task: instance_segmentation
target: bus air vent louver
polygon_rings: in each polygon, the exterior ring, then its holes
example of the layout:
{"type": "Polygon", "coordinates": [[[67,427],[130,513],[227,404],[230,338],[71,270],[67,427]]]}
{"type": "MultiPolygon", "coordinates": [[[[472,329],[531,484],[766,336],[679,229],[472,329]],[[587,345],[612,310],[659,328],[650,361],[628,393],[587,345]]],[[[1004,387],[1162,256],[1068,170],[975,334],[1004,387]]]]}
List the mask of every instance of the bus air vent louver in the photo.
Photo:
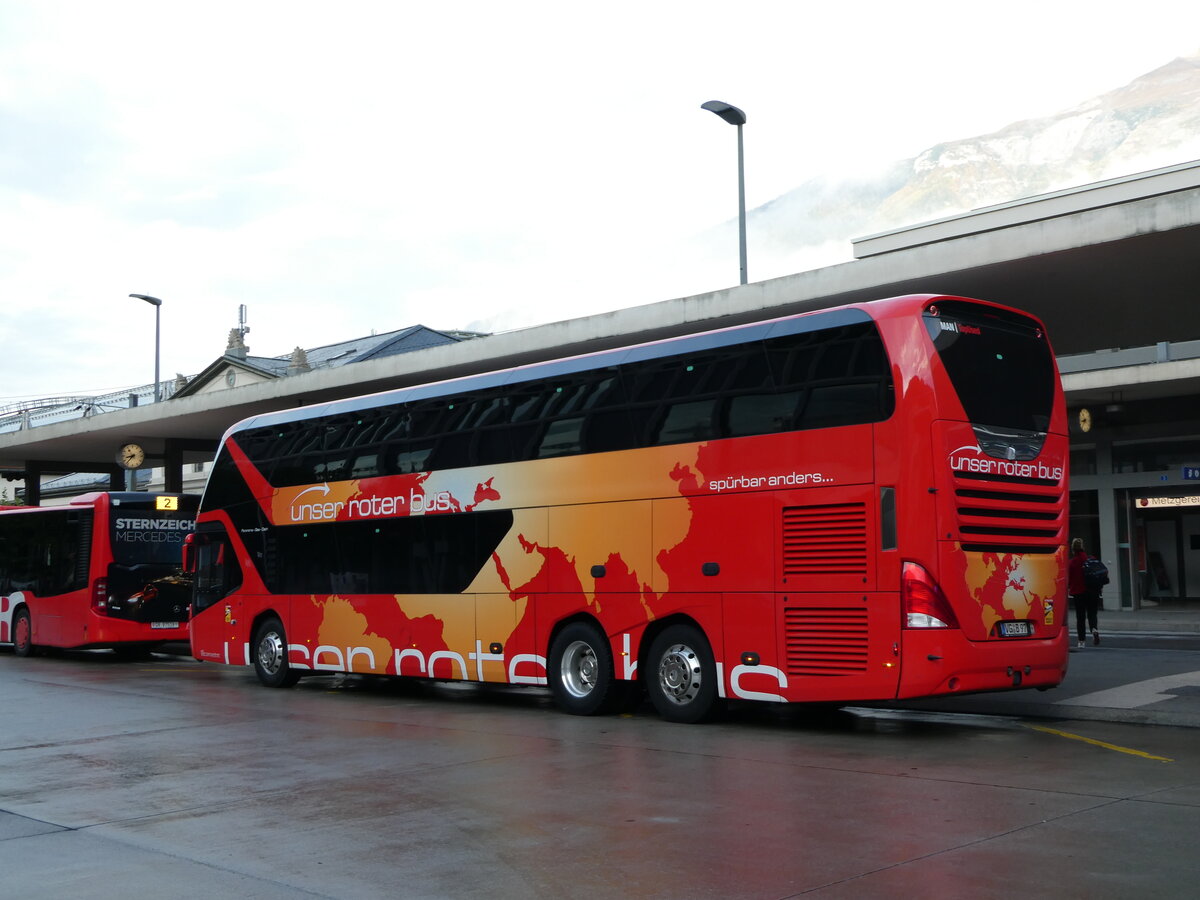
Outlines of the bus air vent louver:
{"type": "Polygon", "coordinates": [[[841,676],[866,672],[868,657],[868,614],[866,608],[813,608],[797,607],[784,609],[784,634],[787,671],[789,675],[824,676],[841,676]]]}
{"type": "Polygon", "coordinates": [[[788,576],[817,575],[866,575],[868,563],[866,509],[864,503],[849,503],[787,508],[783,509],[783,575],[788,576]]]}

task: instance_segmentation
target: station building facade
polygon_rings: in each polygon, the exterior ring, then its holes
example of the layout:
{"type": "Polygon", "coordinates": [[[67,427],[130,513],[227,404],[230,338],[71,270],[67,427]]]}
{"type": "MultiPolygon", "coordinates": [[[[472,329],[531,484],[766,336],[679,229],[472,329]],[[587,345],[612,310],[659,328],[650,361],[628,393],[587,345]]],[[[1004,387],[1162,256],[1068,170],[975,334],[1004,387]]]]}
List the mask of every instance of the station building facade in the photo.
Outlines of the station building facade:
{"type": "Polygon", "coordinates": [[[1109,564],[1111,587],[1104,589],[1107,608],[1200,609],[1200,392],[1195,389],[1200,373],[1200,341],[1163,341],[1154,346],[1059,358],[1074,430],[1071,446],[1071,532],[1109,564]],[[1146,381],[1173,368],[1177,377],[1156,379],[1148,390],[1146,381]]]}

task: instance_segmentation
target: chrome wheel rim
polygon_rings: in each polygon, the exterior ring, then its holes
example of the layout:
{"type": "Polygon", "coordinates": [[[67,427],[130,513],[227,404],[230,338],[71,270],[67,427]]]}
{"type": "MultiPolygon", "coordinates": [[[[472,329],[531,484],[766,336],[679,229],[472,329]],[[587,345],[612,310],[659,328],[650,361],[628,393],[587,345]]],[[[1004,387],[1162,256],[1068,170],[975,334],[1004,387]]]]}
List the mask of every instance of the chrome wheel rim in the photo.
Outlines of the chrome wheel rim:
{"type": "Polygon", "coordinates": [[[271,631],[260,639],[257,650],[257,658],[259,665],[264,672],[271,675],[277,674],[283,667],[285,650],[280,634],[271,631]]]}
{"type": "Polygon", "coordinates": [[[660,660],[658,670],[658,682],[664,697],[678,705],[684,705],[694,700],[699,693],[702,685],[702,672],[700,659],[695,650],[684,644],[676,643],[667,648],[660,660]]]}
{"type": "Polygon", "coordinates": [[[593,648],[584,641],[575,641],[570,644],[563,653],[560,671],[562,684],[569,694],[578,698],[585,697],[595,689],[599,668],[599,662],[593,648]]]}

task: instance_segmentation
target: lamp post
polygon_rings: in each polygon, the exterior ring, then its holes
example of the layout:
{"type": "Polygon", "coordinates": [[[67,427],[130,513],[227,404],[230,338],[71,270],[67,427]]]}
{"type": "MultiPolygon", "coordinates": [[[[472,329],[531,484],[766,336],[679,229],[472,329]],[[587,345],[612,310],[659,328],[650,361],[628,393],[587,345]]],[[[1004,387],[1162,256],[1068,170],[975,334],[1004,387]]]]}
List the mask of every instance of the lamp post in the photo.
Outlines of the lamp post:
{"type": "Polygon", "coordinates": [[[742,127],[746,122],[746,116],[742,110],[725,102],[713,100],[703,103],[701,108],[714,113],[727,122],[737,127],[738,156],[739,225],[740,275],[740,284],[747,284],[746,218],[745,203],[743,146],[742,127]]]}
{"type": "Polygon", "coordinates": [[[155,297],[142,294],[129,294],[130,297],[145,301],[155,307],[155,369],[154,402],[160,402],[161,398],[160,365],[160,316],[162,301],[155,297]]]}

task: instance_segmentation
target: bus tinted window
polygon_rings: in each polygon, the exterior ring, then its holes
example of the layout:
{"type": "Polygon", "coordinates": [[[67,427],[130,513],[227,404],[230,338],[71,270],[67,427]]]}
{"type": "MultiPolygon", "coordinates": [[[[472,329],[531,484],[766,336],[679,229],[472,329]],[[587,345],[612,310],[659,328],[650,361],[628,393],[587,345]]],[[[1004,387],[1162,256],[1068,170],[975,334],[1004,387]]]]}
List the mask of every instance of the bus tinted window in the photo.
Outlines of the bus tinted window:
{"type": "MultiPolygon", "coordinates": [[[[560,377],[481,389],[471,394],[429,399],[246,431],[235,438],[271,484],[279,487],[474,466],[794,430],[883,421],[892,413],[892,387],[884,346],[873,323],[864,322],[671,356],[646,358],[560,377]]],[[[219,482],[229,469],[219,462],[212,481],[219,482]]]]}
{"type": "Polygon", "coordinates": [[[715,437],[714,422],[715,397],[704,400],[678,403],[669,407],[654,443],[663,444],[680,443],[707,440],[715,437]]]}
{"type": "Polygon", "coordinates": [[[0,516],[0,592],[29,591],[42,596],[51,596],[82,588],[86,585],[92,520],[91,511],[69,511],[65,510],[34,514],[0,516]]]}
{"type": "Polygon", "coordinates": [[[544,435],[539,445],[537,454],[538,458],[545,458],[581,452],[581,433],[583,422],[581,417],[554,420],[548,424],[544,435]]]}
{"type": "Polygon", "coordinates": [[[1034,322],[1024,317],[974,305],[946,302],[937,306],[937,314],[928,311],[924,318],[926,327],[969,420],[974,425],[1043,434],[1048,428],[1055,388],[1052,354],[1046,339],[1034,322]]]}
{"type": "Polygon", "coordinates": [[[202,532],[197,533],[195,541],[196,565],[193,583],[192,603],[196,611],[203,610],[227,596],[242,585],[242,573],[233,548],[223,529],[219,526],[210,526],[202,532]]]}
{"type": "Polygon", "coordinates": [[[406,593],[458,593],[464,591],[513,524],[513,512],[502,510],[456,515],[430,515],[338,523],[337,528],[296,526],[275,529],[269,539],[273,544],[266,556],[264,578],[271,592],[304,594],[357,593],[401,594],[406,593]]]}
{"type": "Polygon", "coordinates": [[[194,528],[194,512],[172,512],[142,509],[126,512],[119,510],[114,511],[112,527],[113,562],[124,565],[162,564],[179,567],[184,539],[194,528]]]}
{"type": "Polygon", "coordinates": [[[759,394],[748,394],[735,397],[731,400],[728,416],[728,433],[731,438],[791,430],[801,395],[798,391],[759,394]]]}

